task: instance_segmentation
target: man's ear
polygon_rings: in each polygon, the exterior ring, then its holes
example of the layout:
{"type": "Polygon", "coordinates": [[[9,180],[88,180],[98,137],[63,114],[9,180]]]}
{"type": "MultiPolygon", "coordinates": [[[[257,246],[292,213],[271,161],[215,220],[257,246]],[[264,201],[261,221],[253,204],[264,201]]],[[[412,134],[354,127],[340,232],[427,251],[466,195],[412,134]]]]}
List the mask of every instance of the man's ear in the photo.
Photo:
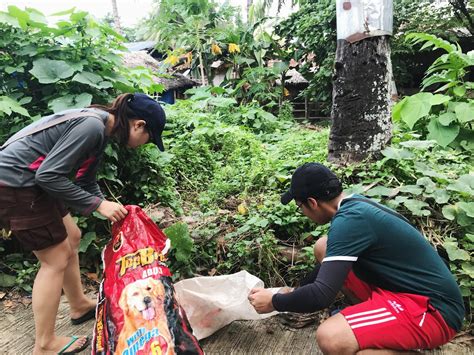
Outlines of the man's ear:
{"type": "Polygon", "coordinates": [[[306,202],[308,206],[312,209],[314,209],[318,207],[318,201],[315,199],[311,197],[309,197],[306,202]]]}

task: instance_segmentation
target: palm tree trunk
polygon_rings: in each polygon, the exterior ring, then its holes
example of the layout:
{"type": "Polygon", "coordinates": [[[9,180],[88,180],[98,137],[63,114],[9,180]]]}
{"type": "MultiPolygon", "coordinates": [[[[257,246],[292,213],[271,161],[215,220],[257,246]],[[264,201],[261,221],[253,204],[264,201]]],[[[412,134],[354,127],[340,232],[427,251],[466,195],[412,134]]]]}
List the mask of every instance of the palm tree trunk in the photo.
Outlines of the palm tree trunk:
{"type": "Polygon", "coordinates": [[[112,0],[113,19],[114,19],[115,28],[117,32],[121,33],[121,29],[120,20],[118,12],[117,0],[112,0]]]}
{"type": "Polygon", "coordinates": [[[359,161],[378,154],[390,140],[392,127],[391,120],[392,68],[390,56],[389,36],[378,36],[365,39],[354,43],[350,43],[344,40],[338,40],[336,54],[335,73],[333,85],[333,105],[331,115],[332,121],[328,151],[330,161],[346,162],[359,161]]]}

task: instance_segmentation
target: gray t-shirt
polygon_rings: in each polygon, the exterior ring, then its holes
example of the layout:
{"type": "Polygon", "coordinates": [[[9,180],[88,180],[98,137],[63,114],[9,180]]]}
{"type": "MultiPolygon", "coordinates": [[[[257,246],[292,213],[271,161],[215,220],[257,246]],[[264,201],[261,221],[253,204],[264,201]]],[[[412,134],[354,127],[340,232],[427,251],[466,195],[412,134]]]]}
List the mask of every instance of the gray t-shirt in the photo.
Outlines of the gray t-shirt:
{"type": "MultiPolygon", "coordinates": [[[[104,198],[96,181],[96,174],[100,160],[108,140],[105,134],[105,126],[109,114],[104,111],[90,108],[77,110],[84,112],[84,116],[75,118],[18,140],[8,145],[5,149],[0,151],[0,186],[15,187],[31,187],[36,185],[52,196],[61,200],[68,206],[84,215],[88,215],[96,209],[104,198]],[[100,115],[101,119],[90,115],[89,112],[94,112],[100,115]]],[[[56,114],[44,117],[40,121],[48,121],[64,114],[64,111],[56,114]]]]}

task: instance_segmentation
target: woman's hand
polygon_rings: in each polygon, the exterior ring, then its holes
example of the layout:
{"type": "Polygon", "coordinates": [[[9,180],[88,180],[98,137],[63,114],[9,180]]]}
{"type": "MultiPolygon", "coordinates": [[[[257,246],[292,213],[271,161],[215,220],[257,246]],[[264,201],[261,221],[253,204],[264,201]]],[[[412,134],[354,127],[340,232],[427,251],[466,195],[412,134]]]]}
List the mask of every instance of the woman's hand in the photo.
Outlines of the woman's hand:
{"type": "Polygon", "coordinates": [[[124,218],[128,213],[128,212],[121,204],[109,201],[103,200],[97,209],[97,213],[98,212],[103,216],[108,219],[112,222],[118,222],[124,218]]]}
{"type": "Polygon", "coordinates": [[[275,310],[273,306],[272,301],[273,293],[270,291],[263,288],[255,288],[251,290],[251,291],[248,297],[250,303],[255,309],[259,314],[267,313],[271,312],[275,310]]]}

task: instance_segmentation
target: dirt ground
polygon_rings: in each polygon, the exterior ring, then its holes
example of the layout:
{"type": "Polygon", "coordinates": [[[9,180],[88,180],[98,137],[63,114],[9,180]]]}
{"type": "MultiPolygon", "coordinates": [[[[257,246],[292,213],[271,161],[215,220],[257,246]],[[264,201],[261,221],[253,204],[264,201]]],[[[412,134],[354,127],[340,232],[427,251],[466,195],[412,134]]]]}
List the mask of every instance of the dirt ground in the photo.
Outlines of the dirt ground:
{"type": "MultiPolygon", "coordinates": [[[[321,354],[315,342],[315,336],[316,325],[311,325],[301,329],[294,329],[284,326],[276,316],[262,321],[236,321],[200,342],[206,354],[212,355],[237,354],[269,354],[273,355],[302,354],[321,354]]],[[[31,354],[34,342],[34,325],[30,299],[21,299],[14,301],[4,301],[0,308],[2,316],[0,320],[0,354],[10,354],[14,355],[31,354]]],[[[74,335],[91,335],[94,323],[93,319],[79,326],[72,326],[69,320],[67,303],[63,297],[61,303],[56,326],[58,334],[67,336],[74,335]]],[[[474,354],[474,344],[471,336],[465,335],[435,351],[421,352],[419,354],[445,355],[474,354]]],[[[90,354],[90,348],[82,353],[83,354],[90,354]]]]}

